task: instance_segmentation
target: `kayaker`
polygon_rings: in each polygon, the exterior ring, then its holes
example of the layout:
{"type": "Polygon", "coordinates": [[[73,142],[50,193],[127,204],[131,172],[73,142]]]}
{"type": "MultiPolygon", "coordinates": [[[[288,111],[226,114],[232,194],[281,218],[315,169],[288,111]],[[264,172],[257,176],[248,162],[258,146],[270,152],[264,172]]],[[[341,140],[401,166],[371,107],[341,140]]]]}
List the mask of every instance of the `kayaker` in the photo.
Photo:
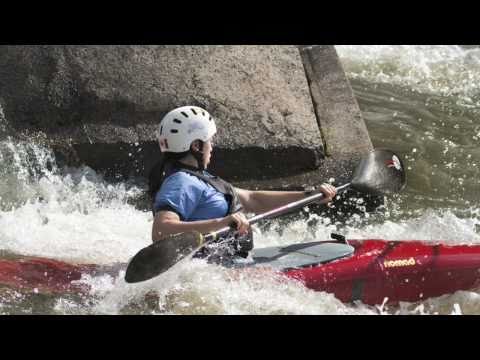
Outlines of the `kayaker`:
{"type": "MultiPolygon", "coordinates": [[[[253,236],[245,213],[262,213],[312,194],[300,191],[253,191],[236,188],[229,183],[207,172],[207,168],[210,162],[213,146],[213,138],[216,133],[216,125],[212,116],[204,109],[194,106],[185,106],[174,109],[164,116],[159,125],[157,136],[163,157],[152,170],[149,179],[149,191],[152,201],[152,207],[154,218],[152,229],[152,241],[160,241],[165,235],[195,231],[205,234],[235,224],[238,234],[227,242],[230,254],[246,257],[253,246],[253,236]]],[[[326,196],[320,203],[330,203],[336,194],[336,188],[329,184],[323,184],[316,190],[321,192],[326,196]]]]}

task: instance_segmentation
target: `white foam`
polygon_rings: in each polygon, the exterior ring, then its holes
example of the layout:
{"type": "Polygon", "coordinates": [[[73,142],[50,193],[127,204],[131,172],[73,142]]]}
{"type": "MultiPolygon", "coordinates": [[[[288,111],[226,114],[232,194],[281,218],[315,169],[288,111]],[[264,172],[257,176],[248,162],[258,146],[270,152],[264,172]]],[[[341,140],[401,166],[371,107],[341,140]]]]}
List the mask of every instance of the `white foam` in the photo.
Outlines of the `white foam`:
{"type": "Polygon", "coordinates": [[[106,263],[125,261],[140,248],[149,243],[151,214],[136,209],[126,201],[139,194],[141,189],[120,184],[114,185],[106,183],[101,177],[88,167],[58,170],[49,151],[39,146],[30,144],[15,144],[8,142],[3,144],[3,156],[9,156],[10,160],[4,168],[4,172],[14,183],[2,181],[2,200],[8,197],[7,205],[0,213],[0,248],[21,254],[51,257],[81,262],[106,263]]]}
{"type": "Polygon", "coordinates": [[[455,96],[460,103],[465,106],[478,106],[480,85],[480,48],[464,48],[454,45],[337,45],[336,49],[349,76],[355,79],[362,79],[372,82],[404,86],[425,93],[446,96],[455,96]]]}
{"type": "MultiPolygon", "coordinates": [[[[274,276],[270,273],[266,274],[238,273],[218,266],[210,265],[198,260],[192,260],[175,266],[167,272],[152,280],[138,284],[126,284],[122,279],[118,279],[113,289],[103,296],[94,308],[94,312],[98,314],[116,314],[127,311],[128,306],[138,303],[144,303],[147,293],[152,299],[152,293],[155,304],[148,313],[159,314],[311,314],[373,314],[377,313],[376,309],[364,305],[350,306],[343,304],[331,294],[313,291],[306,288],[296,281],[274,276]]],[[[97,288],[93,292],[98,294],[102,290],[97,288]]]]}

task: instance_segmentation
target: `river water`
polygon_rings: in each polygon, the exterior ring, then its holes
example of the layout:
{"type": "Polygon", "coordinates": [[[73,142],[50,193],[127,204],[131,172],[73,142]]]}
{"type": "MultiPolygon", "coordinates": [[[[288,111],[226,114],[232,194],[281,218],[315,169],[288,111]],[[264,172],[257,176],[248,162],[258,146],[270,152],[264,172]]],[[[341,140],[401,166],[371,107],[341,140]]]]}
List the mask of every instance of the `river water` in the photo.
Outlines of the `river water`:
{"type": "MultiPolygon", "coordinates": [[[[336,46],[358,100],[375,147],[385,147],[401,154],[407,169],[408,185],[404,192],[389,199],[384,220],[355,216],[345,224],[336,224],[314,215],[315,221],[294,220],[287,228],[275,224],[267,229],[255,228],[257,247],[326,239],[332,231],[340,232],[350,238],[372,238],[442,240],[447,243],[480,243],[480,193],[478,189],[480,182],[480,48],[475,46],[355,46],[336,46]]],[[[0,250],[26,255],[40,256],[80,263],[109,264],[126,261],[142,247],[150,244],[151,213],[137,208],[134,201],[142,195],[143,187],[134,180],[111,184],[90,168],[59,168],[51,152],[33,141],[29,143],[14,142],[8,138],[0,144],[0,250]]],[[[197,260],[180,263],[160,277],[140,284],[126,284],[120,276],[105,275],[94,277],[86,276],[80,281],[92,287],[88,294],[50,295],[34,289],[29,291],[0,286],[0,313],[5,314],[480,314],[480,293],[464,291],[413,304],[402,303],[398,306],[369,306],[359,303],[345,305],[330,294],[308,290],[296,282],[261,276],[236,278],[227,270],[197,260]]],[[[4,116],[0,110],[0,132],[7,132],[4,116]]]]}

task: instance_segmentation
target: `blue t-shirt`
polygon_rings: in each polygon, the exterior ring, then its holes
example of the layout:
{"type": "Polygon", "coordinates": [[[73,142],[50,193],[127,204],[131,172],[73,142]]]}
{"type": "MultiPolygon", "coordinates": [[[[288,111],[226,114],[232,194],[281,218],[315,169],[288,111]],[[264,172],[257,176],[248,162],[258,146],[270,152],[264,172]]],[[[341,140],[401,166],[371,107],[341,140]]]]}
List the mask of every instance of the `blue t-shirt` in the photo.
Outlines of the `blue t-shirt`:
{"type": "MultiPolygon", "coordinates": [[[[227,215],[229,206],[225,196],[209,184],[195,176],[178,170],[166,178],[156,195],[153,208],[155,213],[160,210],[173,210],[179,215],[182,221],[188,221],[205,220],[223,217],[227,215]]],[[[204,170],[203,175],[208,176],[213,176],[204,170]]]]}

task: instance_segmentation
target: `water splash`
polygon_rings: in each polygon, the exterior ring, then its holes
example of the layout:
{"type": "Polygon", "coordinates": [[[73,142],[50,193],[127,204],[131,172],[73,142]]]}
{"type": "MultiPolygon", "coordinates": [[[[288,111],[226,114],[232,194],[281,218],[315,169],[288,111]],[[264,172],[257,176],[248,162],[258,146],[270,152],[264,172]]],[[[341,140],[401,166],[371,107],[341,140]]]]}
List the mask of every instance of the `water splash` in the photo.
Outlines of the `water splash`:
{"type": "MultiPolygon", "coordinates": [[[[149,314],[255,314],[259,315],[270,314],[374,314],[378,311],[374,308],[362,305],[350,306],[343,304],[331,294],[317,292],[307,289],[299,283],[290,279],[263,273],[240,273],[216,266],[197,260],[193,260],[179,264],[158,278],[143,283],[132,285],[124,283],[123,279],[118,279],[110,292],[99,300],[93,311],[99,314],[114,314],[136,312],[143,306],[142,313],[149,314]]],[[[97,289],[93,291],[97,294],[103,290],[97,289]]]]}
{"type": "Polygon", "coordinates": [[[6,118],[4,113],[3,108],[0,103],[0,139],[4,139],[6,137],[7,133],[7,128],[8,126],[6,118]]]}
{"type": "Polygon", "coordinates": [[[0,161],[5,165],[1,168],[0,187],[1,210],[0,215],[0,248],[22,254],[44,256],[82,262],[107,263],[120,260],[125,261],[139,248],[146,245],[149,240],[150,214],[138,210],[128,202],[143,192],[141,188],[123,183],[117,184],[110,184],[89,167],[58,169],[52,151],[36,144],[6,141],[0,143],[0,161]]]}

